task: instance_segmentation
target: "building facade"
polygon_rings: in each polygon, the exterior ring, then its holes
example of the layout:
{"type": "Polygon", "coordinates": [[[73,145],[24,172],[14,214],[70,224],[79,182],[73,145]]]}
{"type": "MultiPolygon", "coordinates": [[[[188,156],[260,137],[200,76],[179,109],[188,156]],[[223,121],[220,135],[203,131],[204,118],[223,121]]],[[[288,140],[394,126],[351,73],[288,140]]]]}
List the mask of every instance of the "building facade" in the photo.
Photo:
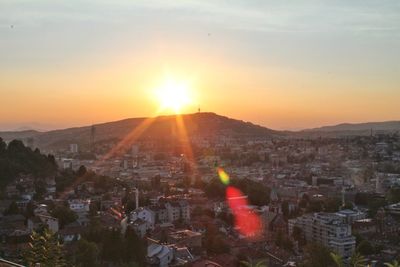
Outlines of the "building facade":
{"type": "Polygon", "coordinates": [[[351,225],[344,220],[343,217],[333,213],[316,213],[312,214],[308,214],[288,221],[289,233],[292,234],[295,226],[302,229],[306,241],[321,244],[333,250],[345,258],[347,258],[351,256],[355,250],[356,240],[351,231],[351,225]]]}

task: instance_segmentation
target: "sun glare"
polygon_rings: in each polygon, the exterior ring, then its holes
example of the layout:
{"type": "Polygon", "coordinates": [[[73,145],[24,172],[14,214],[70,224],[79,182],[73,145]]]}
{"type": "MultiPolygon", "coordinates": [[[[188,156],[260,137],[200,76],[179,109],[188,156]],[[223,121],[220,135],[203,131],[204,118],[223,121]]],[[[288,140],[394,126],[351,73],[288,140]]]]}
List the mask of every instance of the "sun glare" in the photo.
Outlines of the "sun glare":
{"type": "Polygon", "coordinates": [[[170,79],[169,79],[156,91],[156,95],[160,104],[162,110],[171,110],[176,113],[180,113],[183,108],[188,105],[191,101],[189,86],[186,82],[180,82],[170,79]]]}

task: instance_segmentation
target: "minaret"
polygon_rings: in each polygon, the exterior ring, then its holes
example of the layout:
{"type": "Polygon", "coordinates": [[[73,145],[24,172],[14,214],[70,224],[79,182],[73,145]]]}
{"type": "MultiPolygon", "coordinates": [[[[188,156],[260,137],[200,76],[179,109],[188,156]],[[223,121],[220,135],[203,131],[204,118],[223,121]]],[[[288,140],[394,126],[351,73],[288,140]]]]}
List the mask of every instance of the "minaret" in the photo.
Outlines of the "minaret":
{"type": "Polygon", "coordinates": [[[341,190],[342,196],[342,207],[345,207],[345,189],[346,188],[342,187],[342,192],[341,190]]]}
{"type": "Polygon", "coordinates": [[[139,207],[139,191],[137,187],[135,190],[135,197],[136,209],[140,208],[139,207]]]}

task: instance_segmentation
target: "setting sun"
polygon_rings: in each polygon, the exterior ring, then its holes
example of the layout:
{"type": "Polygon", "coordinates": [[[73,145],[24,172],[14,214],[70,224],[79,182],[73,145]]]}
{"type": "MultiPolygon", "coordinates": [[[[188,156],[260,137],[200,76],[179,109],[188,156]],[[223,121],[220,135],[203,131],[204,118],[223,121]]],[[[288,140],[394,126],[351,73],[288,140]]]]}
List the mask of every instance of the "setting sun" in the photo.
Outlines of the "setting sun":
{"type": "Polygon", "coordinates": [[[160,88],[156,90],[156,95],[158,100],[160,104],[160,108],[163,110],[171,110],[176,113],[180,113],[182,108],[188,105],[191,101],[191,97],[190,93],[189,86],[186,82],[182,81],[178,82],[178,81],[172,79],[168,79],[160,88]]]}

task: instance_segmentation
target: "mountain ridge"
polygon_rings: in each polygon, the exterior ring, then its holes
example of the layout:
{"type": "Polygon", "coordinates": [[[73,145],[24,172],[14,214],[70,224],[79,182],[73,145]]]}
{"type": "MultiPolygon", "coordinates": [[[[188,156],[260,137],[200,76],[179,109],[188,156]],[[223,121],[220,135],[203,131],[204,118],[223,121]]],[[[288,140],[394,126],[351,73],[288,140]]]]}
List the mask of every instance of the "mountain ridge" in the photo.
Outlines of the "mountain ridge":
{"type": "Polygon", "coordinates": [[[262,126],[241,120],[234,119],[211,112],[176,115],[162,115],[155,117],[147,117],[129,118],[108,122],[103,122],[85,126],[81,126],[45,131],[28,130],[20,131],[0,131],[0,137],[7,141],[15,139],[22,139],[24,140],[33,139],[35,144],[41,148],[54,148],[67,147],[68,144],[75,143],[87,145],[90,141],[91,127],[95,127],[95,141],[119,140],[130,134],[138,127],[143,124],[149,124],[148,128],[143,130],[143,138],[163,139],[169,136],[177,134],[177,119],[180,117],[186,126],[188,135],[211,136],[223,135],[240,137],[241,136],[272,137],[292,136],[293,137],[315,137],[324,136],[335,137],[357,135],[367,135],[371,134],[371,129],[374,133],[379,132],[396,132],[400,131],[400,121],[395,120],[379,122],[351,123],[343,123],[335,125],[330,125],[297,131],[289,131],[275,130],[262,126]]]}
{"type": "Polygon", "coordinates": [[[140,138],[148,138],[158,140],[168,138],[175,138],[180,130],[177,124],[184,123],[186,133],[190,136],[221,136],[221,135],[242,137],[247,136],[267,137],[280,136],[284,134],[284,132],[274,130],[258,125],[240,120],[230,118],[209,112],[177,115],[165,115],[148,118],[144,117],[136,118],[130,118],[109,122],[100,123],[88,126],[74,127],[70,128],[53,130],[44,132],[33,131],[15,132],[0,132],[0,137],[6,140],[17,139],[26,139],[31,138],[35,140],[35,144],[41,148],[54,148],[67,147],[68,144],[75,143],[86,145],[90,144],[91,132],[93,126],[95,130],[95,141],[120,140],[135,131],[141,131],[140,138]]]}
{"type": "Polygon", "coordinates": [[[315,128],[305,129],[301,131],[305,132],[323,132],[346,131],[368,131],[372,130],[377,131],[396,131],[400,130],[400,121],[394,120],[389,120],[391,121],[373,122],[351,123],[339,123],[341,124],[323,126],[315,128]]]}

